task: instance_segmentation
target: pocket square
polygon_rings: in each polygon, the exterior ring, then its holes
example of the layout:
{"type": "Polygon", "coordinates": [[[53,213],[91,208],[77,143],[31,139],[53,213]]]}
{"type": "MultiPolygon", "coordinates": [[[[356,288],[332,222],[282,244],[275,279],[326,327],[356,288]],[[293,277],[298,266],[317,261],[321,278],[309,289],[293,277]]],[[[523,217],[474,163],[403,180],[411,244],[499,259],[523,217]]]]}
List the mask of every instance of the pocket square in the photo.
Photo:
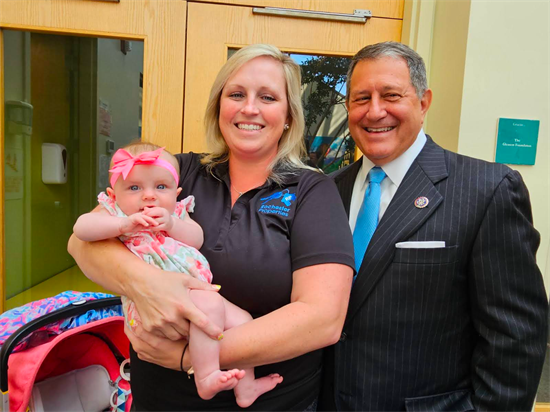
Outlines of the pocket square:
{"type": "Polygon", "coordinates": [[[395,244],[395,248],[412,249],[428,249],[445,248],[446,244],[445,241],[410,241],[408,242],[400,242],[395,244]]]}

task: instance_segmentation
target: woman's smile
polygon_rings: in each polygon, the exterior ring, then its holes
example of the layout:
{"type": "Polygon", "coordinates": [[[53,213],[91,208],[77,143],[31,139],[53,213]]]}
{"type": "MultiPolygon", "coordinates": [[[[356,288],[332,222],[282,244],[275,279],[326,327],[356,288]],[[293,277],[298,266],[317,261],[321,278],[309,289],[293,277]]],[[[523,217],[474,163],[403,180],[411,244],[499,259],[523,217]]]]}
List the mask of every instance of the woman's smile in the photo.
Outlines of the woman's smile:
{"type": "Polygon", "coordinates": [[[264,128],[264,126],[258,124],[244,123],[238,123],[237,122],[236,127],[241,130],[252,131],[256,131],[260,130],[264,128]]]}

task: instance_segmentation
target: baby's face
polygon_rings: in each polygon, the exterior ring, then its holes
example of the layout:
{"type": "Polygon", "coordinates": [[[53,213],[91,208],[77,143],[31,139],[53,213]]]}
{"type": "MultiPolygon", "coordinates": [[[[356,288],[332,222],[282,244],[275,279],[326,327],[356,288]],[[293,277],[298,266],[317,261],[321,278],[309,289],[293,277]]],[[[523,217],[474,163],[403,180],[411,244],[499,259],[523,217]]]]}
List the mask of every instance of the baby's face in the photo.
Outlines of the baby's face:
{"type": "Polygon", "coordinates": [[[120,176],[116,182],[114,188],[114,198],[122,211],[128,216],[135,213],[142,212],[145,207],[161,207],[167,209],[170,214],[174,212],[179,192],[177,183],[171,173],[163,167],[155,165],[135,165],[125,180],[120,176]]]}

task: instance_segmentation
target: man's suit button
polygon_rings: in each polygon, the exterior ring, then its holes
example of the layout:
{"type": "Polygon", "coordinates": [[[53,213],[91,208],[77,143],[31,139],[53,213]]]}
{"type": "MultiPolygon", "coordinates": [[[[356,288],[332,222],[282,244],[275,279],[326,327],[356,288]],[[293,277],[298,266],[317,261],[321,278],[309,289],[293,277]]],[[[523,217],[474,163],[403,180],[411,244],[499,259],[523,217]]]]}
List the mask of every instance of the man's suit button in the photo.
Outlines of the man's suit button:
{"type": "Polygon", "coordinates": [[[339,342],[344,342],[347,338],[347,334],[344,332],[343,331],[340,337],[339,342]]]}

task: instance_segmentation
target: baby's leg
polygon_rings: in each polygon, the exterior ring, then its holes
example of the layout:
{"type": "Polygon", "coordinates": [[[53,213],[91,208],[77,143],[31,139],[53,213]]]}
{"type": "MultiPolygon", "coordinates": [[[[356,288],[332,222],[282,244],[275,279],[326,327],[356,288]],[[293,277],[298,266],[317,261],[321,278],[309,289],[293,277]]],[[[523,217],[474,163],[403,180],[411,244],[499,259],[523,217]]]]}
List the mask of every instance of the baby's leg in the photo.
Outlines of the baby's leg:
{"type": "MultiPolygon", "coordinates": [[[[213,398],[219,391],[233,389],[246,372],[238,369],[234,369],[229,371],[221,371],[219,363],[219,342],[212,339],[191,322],[189,337],[189,344],[191,359],[194,370],[195,380],[199,396],[203,399],[207,400],[213,398]]],[[[218,293],[206,291],[194,290],[190,290],[190,296],[194,304],[209,317],[210,320],[224,329],[225,308],[224,307],[223,299],[218,293]]]]}
{"type": "MultiPolygon", "coordinates": [[[[238,405],[243,408],[249,407],[259,396],[273,389],[278,384],[282,382],[283,378],[278,374],[272,374],[268,376],[257,379],[255,379],[254,369],[246,369],[244,378],[240,380],[235,388],[235,394],[238,405]]],[[[224,299],[225,309],[225,329],[229,329],[252,320],[252,318],[250,314],[232,303],[224,299]]]]}

